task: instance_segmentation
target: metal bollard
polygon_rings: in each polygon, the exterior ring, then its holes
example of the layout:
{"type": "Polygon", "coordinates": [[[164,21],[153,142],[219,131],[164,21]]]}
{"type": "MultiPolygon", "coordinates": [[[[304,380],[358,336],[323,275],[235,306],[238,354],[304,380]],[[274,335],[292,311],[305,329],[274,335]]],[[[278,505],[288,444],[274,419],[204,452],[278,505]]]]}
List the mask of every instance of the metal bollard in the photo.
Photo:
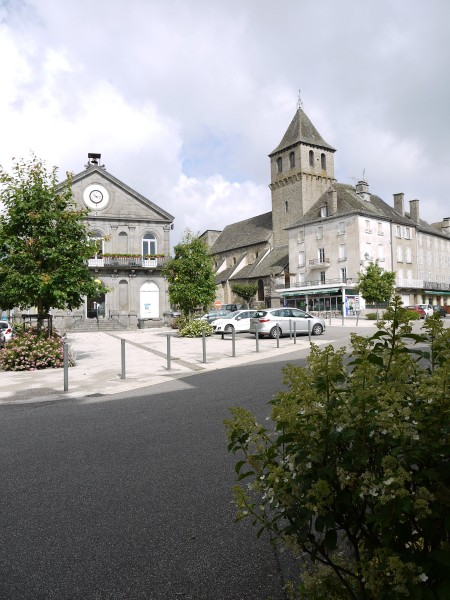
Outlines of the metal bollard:
{"type": "Polygon", "coordinates": [[[292,339],[292,319],[289,319],[289,338],[292,339]]]}
{"type": "Polygon", "coordinates": [[[171,335],[169,334],[167,334],[167,370],[171,370],[171,335]]]}
{"type": "Polygon", "coordinates": [[[295,320],[293,326],[294,343],[295,345],[296,343],[296,338],[297,340],[296,331],[296,326],[297,322],[295,320]]]}
{"type": "Polygon", "coordinates": [[[202,344],[203,354],[203,358],[202,362],[205,363],[206,363],[206,336],[204,330],[202,333],[202,344]]]}
{"type": "Polygon", "coordinates": [[[279,325],[280,324],[276,323],[276,327],[277,327],[276,331],[277,335],[276,334],[277,344],[277,348],[279,348],[280,338],[280,330],[279,325]]]}
{"type": "Polygon", "coordinates": [[[311,321],[312,320],[308,319],[308,328],[309,342],[311,342],[311,321]]]}
{"type": "Polygon", "coordinates": [[[256,352],[259,353],[259,325],[258,322],[255,326],[255,332],[256,348],[256,352]]]}
{"type": "Polygon", "coordinates": [[[236,356],[235,341],[235,329],[233,326],[232,333],[232,357],[234,357],[236,356]]]}
{"type": "Polygon", "coordinates": [[[64,342],[63,347],[63,359],[64,381],[64,391],[68,391],[68,368],[69,348],[69,344],[66,342],[64,342]]]}
{"type": "Polygon", "coordinates": [[[120,377],[123,381],[126,377],[125,372],[125,339],[121,339],[121,375],[120,377]]]}

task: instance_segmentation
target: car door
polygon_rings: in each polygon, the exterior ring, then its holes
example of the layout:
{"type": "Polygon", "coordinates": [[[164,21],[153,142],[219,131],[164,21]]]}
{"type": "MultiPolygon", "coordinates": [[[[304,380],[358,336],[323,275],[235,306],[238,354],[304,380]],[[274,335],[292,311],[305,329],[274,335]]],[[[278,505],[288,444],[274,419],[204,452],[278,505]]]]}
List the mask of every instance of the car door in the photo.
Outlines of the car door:
{"type": "Polygon", "coordinates": [[[309,320],[306,313],[299,309],[292,309],[292,321],[295,321],[296,331],[298,333],[308,333],[308,322],[309,320]]]}
{"type": "Polygon", "coordinates": [[[254,315],[256,311],[244,311],[236,317],[235,322],[235,330],[241,332],[250,330],[250,318],[254,315]]]}

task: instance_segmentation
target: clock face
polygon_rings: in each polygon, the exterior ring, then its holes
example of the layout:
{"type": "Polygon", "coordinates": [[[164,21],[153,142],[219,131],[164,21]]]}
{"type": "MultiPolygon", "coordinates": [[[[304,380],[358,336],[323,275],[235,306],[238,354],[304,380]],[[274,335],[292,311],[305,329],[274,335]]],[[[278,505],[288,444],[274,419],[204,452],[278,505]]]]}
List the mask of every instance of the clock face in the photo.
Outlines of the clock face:
{"type": "Polygon", "coordinates": [[[109,194],[107,190],[103,185],[94,183],[87,186],[83,193],[83,199],[86,206],[91,209],[96,210],[100,210],[106,208],[109,202],[109,194]]]}

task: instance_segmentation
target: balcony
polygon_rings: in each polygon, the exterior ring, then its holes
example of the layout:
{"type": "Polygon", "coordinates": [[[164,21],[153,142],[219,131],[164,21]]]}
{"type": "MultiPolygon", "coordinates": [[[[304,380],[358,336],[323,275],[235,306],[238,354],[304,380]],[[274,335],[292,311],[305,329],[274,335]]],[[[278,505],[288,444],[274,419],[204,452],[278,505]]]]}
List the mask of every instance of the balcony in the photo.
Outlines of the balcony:
{"type": "Polygon", "coordinates": [[[147,269],[162,268],[167,260],[167,257],[163,256],[145,257],[138,255],[118,255],[104,255],[100,257],[96,257],[89,259],[88,264],[89,267],[100,268],[106,268],[147,269]]]}
{"type": "Polygon", "coordinates": [[[285,282],[284,278],[278,278],[274,281],[277,288],[300,288],[313,287],[335,285],[342,285],[344,284],[353,287],[353,282],[357,282],[357,278],[347,278],[346,280],[342,280],[342,278],[328,278],[324,280],[318,279],[314,279],[306,281],[301,281],[291,278],[290,282],[285,282]]]}
{"type": "Polygon", "coordinates": [[[309,261],[309,265],[310,269],[322,268],[326,268],[330,266],[330,260],[324,257],[322,258],[314,259],[310,259],[309,261]]]}

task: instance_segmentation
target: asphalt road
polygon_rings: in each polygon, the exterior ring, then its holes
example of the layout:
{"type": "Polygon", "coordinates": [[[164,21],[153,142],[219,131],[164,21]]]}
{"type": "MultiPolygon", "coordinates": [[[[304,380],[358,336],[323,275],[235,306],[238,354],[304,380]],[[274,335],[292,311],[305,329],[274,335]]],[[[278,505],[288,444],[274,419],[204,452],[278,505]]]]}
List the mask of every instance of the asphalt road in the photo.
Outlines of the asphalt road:
{"type": "Polygon", "coordinates": [[[215,371],[152,387],[131,396],[85,398],[54,403],[0,408],[0,527],[0,599],[5,600],[91,600],[96,599],[157,600],[285,600],[279,561],[267,539],[256,539],[256,530],[248,523],[236,523],[231,491],[234,479],[234,458],[228,454],[223,422],[231,405],[247,406],[262,420],[269,413],[268,400],[282,388],[281,366],[290,359],[286,356],[246,366],[215,371]]]}

